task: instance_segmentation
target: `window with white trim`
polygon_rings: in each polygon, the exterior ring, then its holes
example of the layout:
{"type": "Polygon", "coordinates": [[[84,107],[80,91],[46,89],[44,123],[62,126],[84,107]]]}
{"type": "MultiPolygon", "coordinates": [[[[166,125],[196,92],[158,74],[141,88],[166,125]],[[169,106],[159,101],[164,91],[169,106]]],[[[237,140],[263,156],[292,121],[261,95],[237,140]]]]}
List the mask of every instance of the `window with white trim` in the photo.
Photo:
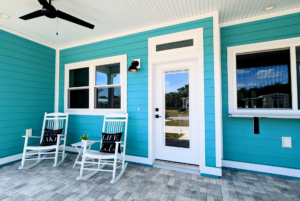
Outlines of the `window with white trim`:
{"type": "Polygon", "coordinates": [[[118,56],[93,60],[69,64],[65,65],[65,111],[74,114],[104,114],[108,112],[127,112],[127,55],[118,56]]]}
{"type": "Polygon", "coordinates": [[[231,116],[237,115],[264,116],[268,115],[272,116],[277,115],[287,116],[300,115],[299,106],[299,92],[298,94],[300,83],[300,69],[299,62],[300,58],[299,47],[297,47],[297,42],[299,45],[299,39],[285,39],[287,40],[274,41],[254,44],[231,47],[228,48],[228,109],[231,116]]]}

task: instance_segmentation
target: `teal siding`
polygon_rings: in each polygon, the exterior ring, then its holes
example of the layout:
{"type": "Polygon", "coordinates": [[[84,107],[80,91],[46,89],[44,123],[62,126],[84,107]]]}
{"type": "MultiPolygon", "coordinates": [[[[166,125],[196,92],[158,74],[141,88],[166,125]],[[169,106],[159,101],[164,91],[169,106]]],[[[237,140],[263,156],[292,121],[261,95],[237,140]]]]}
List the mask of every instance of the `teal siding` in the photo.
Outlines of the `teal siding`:
{"type": "Polygon", "coordinates": [[[300,124],[300,120],[286,119],[260,119],[260,135],[253,135],[253,118],[228,118],[228,94],[227,71],[227,48],[232,46],[256,43],[296,37],[300,37],[300,13],[288,15],[264,20],[263,20],[236,25],[228,27],[221,28],[221,49],[222,75],[223,129],[223,137],[224,159],[229,160],[261,164],[300,169],[300,124]],[[281,148],[281,136],[291,136],[293,148],[281,148]]]}
{"type": "MultiPolygon", "coordinates": [[[[40,135],[42,127],[44,112],[54,112],[55,60],[55,50],[23,38],[17,36],[4,31],[0,30],[0,158],[22,153],[23,150],[24,140],[21,136],[25,135],[25,130],[29,128],[33,128],[33,135],[40,135]]],[[[37,142],[35,139],[30,144],[37,142]]]]}
{"type": "MultiPolygon", "coordinates": [[[[211,166],[215,166],[215,139],[214,100],[214,74],[213,51],[213,27],[212,18],[207,18],[199,20],[171,26],[134,34],[112,39],[76,47],[63,50],[60,53],[59,107],[59,111],[64,111],[64,68],[65,64],[113,56],[127,54],[128,58],[128,65],[131,63],[132,59],[141,58],[141,64],[142,68],[136,73],[128,73],[128,111],[129,115],[128,134],[128,146],[126,154],[145,157],[148,157],[148,38],[178,32],[204,27],[204,64],[205,76],[206,126],[206,141],[208,142],[206,147],[207,157],[207,165],[211,166]],[[140,112],[136,111],[139,106],[140,112]]],[[[92,139],[100,139],[103,117],[99,116],[91,116],[71,115],[70,118],[68,137],[68,144],[73,143],[79,140],[79,136],[83,134],[89,134],[92,139]]]]}

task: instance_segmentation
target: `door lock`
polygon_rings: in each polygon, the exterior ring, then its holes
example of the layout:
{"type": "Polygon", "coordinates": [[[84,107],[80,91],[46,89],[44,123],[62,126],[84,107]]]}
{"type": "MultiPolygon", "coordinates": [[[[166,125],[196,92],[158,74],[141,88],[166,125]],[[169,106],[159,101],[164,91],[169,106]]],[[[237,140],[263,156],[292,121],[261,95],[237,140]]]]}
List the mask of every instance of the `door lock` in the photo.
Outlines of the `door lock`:
{"type": "Polygon", "coordinates": [[[161,118],[161,116],[157,115],[154,116],[157,118],[161,118]]]}

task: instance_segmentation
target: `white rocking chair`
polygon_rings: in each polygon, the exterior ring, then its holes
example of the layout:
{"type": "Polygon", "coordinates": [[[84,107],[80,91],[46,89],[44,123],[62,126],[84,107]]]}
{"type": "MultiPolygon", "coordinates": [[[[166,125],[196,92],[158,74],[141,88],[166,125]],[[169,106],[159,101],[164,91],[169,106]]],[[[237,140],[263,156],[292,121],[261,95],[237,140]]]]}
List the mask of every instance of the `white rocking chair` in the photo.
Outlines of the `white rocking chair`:
{"type": "Polygon", "coordinates": [[[45,113],[42,131],[41,136],[32,136],[32,129],[26,129],[26,136],[23,136],[25,139],[24,149],[22,159],[21,165],[18,169],[29,169],[37,165],[46,159],[54,159],[54,167],[60,166],[65,159],[67,155],[65,151],[67,132],[68,120],[68,113],[48,113],[50,114],[45,113]],[[42,143],[45,129],[55,130],[58,129],[63,129],[62,134],[57,135],[57,141],[56,145],[44,146],[28,146],[28,138],[41,138],[39,143],[42,143]],[[24,166],[26,160],[36,160],[38,161],[28,166],[24,166]],[[63,158],[58,162],[59,155],[63,158]],[[54,157],[50,157],[48,156],[54,153],[54,157]],[[61,140],[64,142],[60,145],[61,140]],[[40,156],[43,155],[43,157],[40,156]]]}
{"type": "MultiPolygon", "coordinates": [[[[112,178],[111,183],[115,183],[121,178],[124,173],[128,163],[125,161],[126,141],[127,135],[128,114],[109,114],[105,115],[104,120],[102,132],[110,134],[114,134],[118,133],[123,132],[123,141],[119,142],[116,142],[115,153],[106,153],[87,149],[87,144],[88,140],[83,140],[83,144],[84,148],[80,172],[80,176],[76,180],[86,180],[98,173],[99,171],[112,172],[112,178]],[[93,172],[87,175],[83,176],[83,170],[94,170],[93,172]],[[96,169],[89,168],[85,168],[85,164],[90,165],[97,165],[96,169]],[[116,177],[116,170],[121,167],[121,172],[116,177]],[[107,165],[112,166],[112,170],[108,169],[102,169],[107,165]],[[87,159],[98,159],[98,161],[92,162],[88,162],[87,159]],[[119,145],[122,148],[121,153],[122,154],[118,153],[118,149],[119,145]],[[119,160],[118,158],[119,155],[119,160]]],[[[102,145],[102,141],[93,141],[96,142],[100,142],[100,149],[102,145]]]]}

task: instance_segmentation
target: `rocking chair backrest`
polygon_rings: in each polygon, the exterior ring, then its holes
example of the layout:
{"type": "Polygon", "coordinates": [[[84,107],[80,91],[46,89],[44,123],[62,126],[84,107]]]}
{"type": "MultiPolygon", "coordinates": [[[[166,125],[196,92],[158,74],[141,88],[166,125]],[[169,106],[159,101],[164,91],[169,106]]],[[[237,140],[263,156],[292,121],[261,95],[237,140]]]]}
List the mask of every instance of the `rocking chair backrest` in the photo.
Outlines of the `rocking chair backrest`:
{"type": "MultiPolygon", "coordinates": [[[[117,113],[119,114],[112,113],[114,114],[106,114],[104,117],[103,127],[102,132],[112,134],[120,133],[121,132],[123,133],[122,138],[124,142],[123,153],[125,153],[126,144],[127,134],[128,115],[128,113],[121,114],[117,113]]],[[[102,141],[100,146],[101,148],[102,143],[102,141]]]]}
{"type": "Polygon", "coordinates": [[[65,141],[64,142],[64,147],[66,144],[67,131],[68,121],[68,113],[48,113],[50,114],[45,113],[43,125],[40,144],[41,143],[42,143],[43,138],[45,129],[55,130],[59,129],[63,129],[61,140],[65,141]]]}

